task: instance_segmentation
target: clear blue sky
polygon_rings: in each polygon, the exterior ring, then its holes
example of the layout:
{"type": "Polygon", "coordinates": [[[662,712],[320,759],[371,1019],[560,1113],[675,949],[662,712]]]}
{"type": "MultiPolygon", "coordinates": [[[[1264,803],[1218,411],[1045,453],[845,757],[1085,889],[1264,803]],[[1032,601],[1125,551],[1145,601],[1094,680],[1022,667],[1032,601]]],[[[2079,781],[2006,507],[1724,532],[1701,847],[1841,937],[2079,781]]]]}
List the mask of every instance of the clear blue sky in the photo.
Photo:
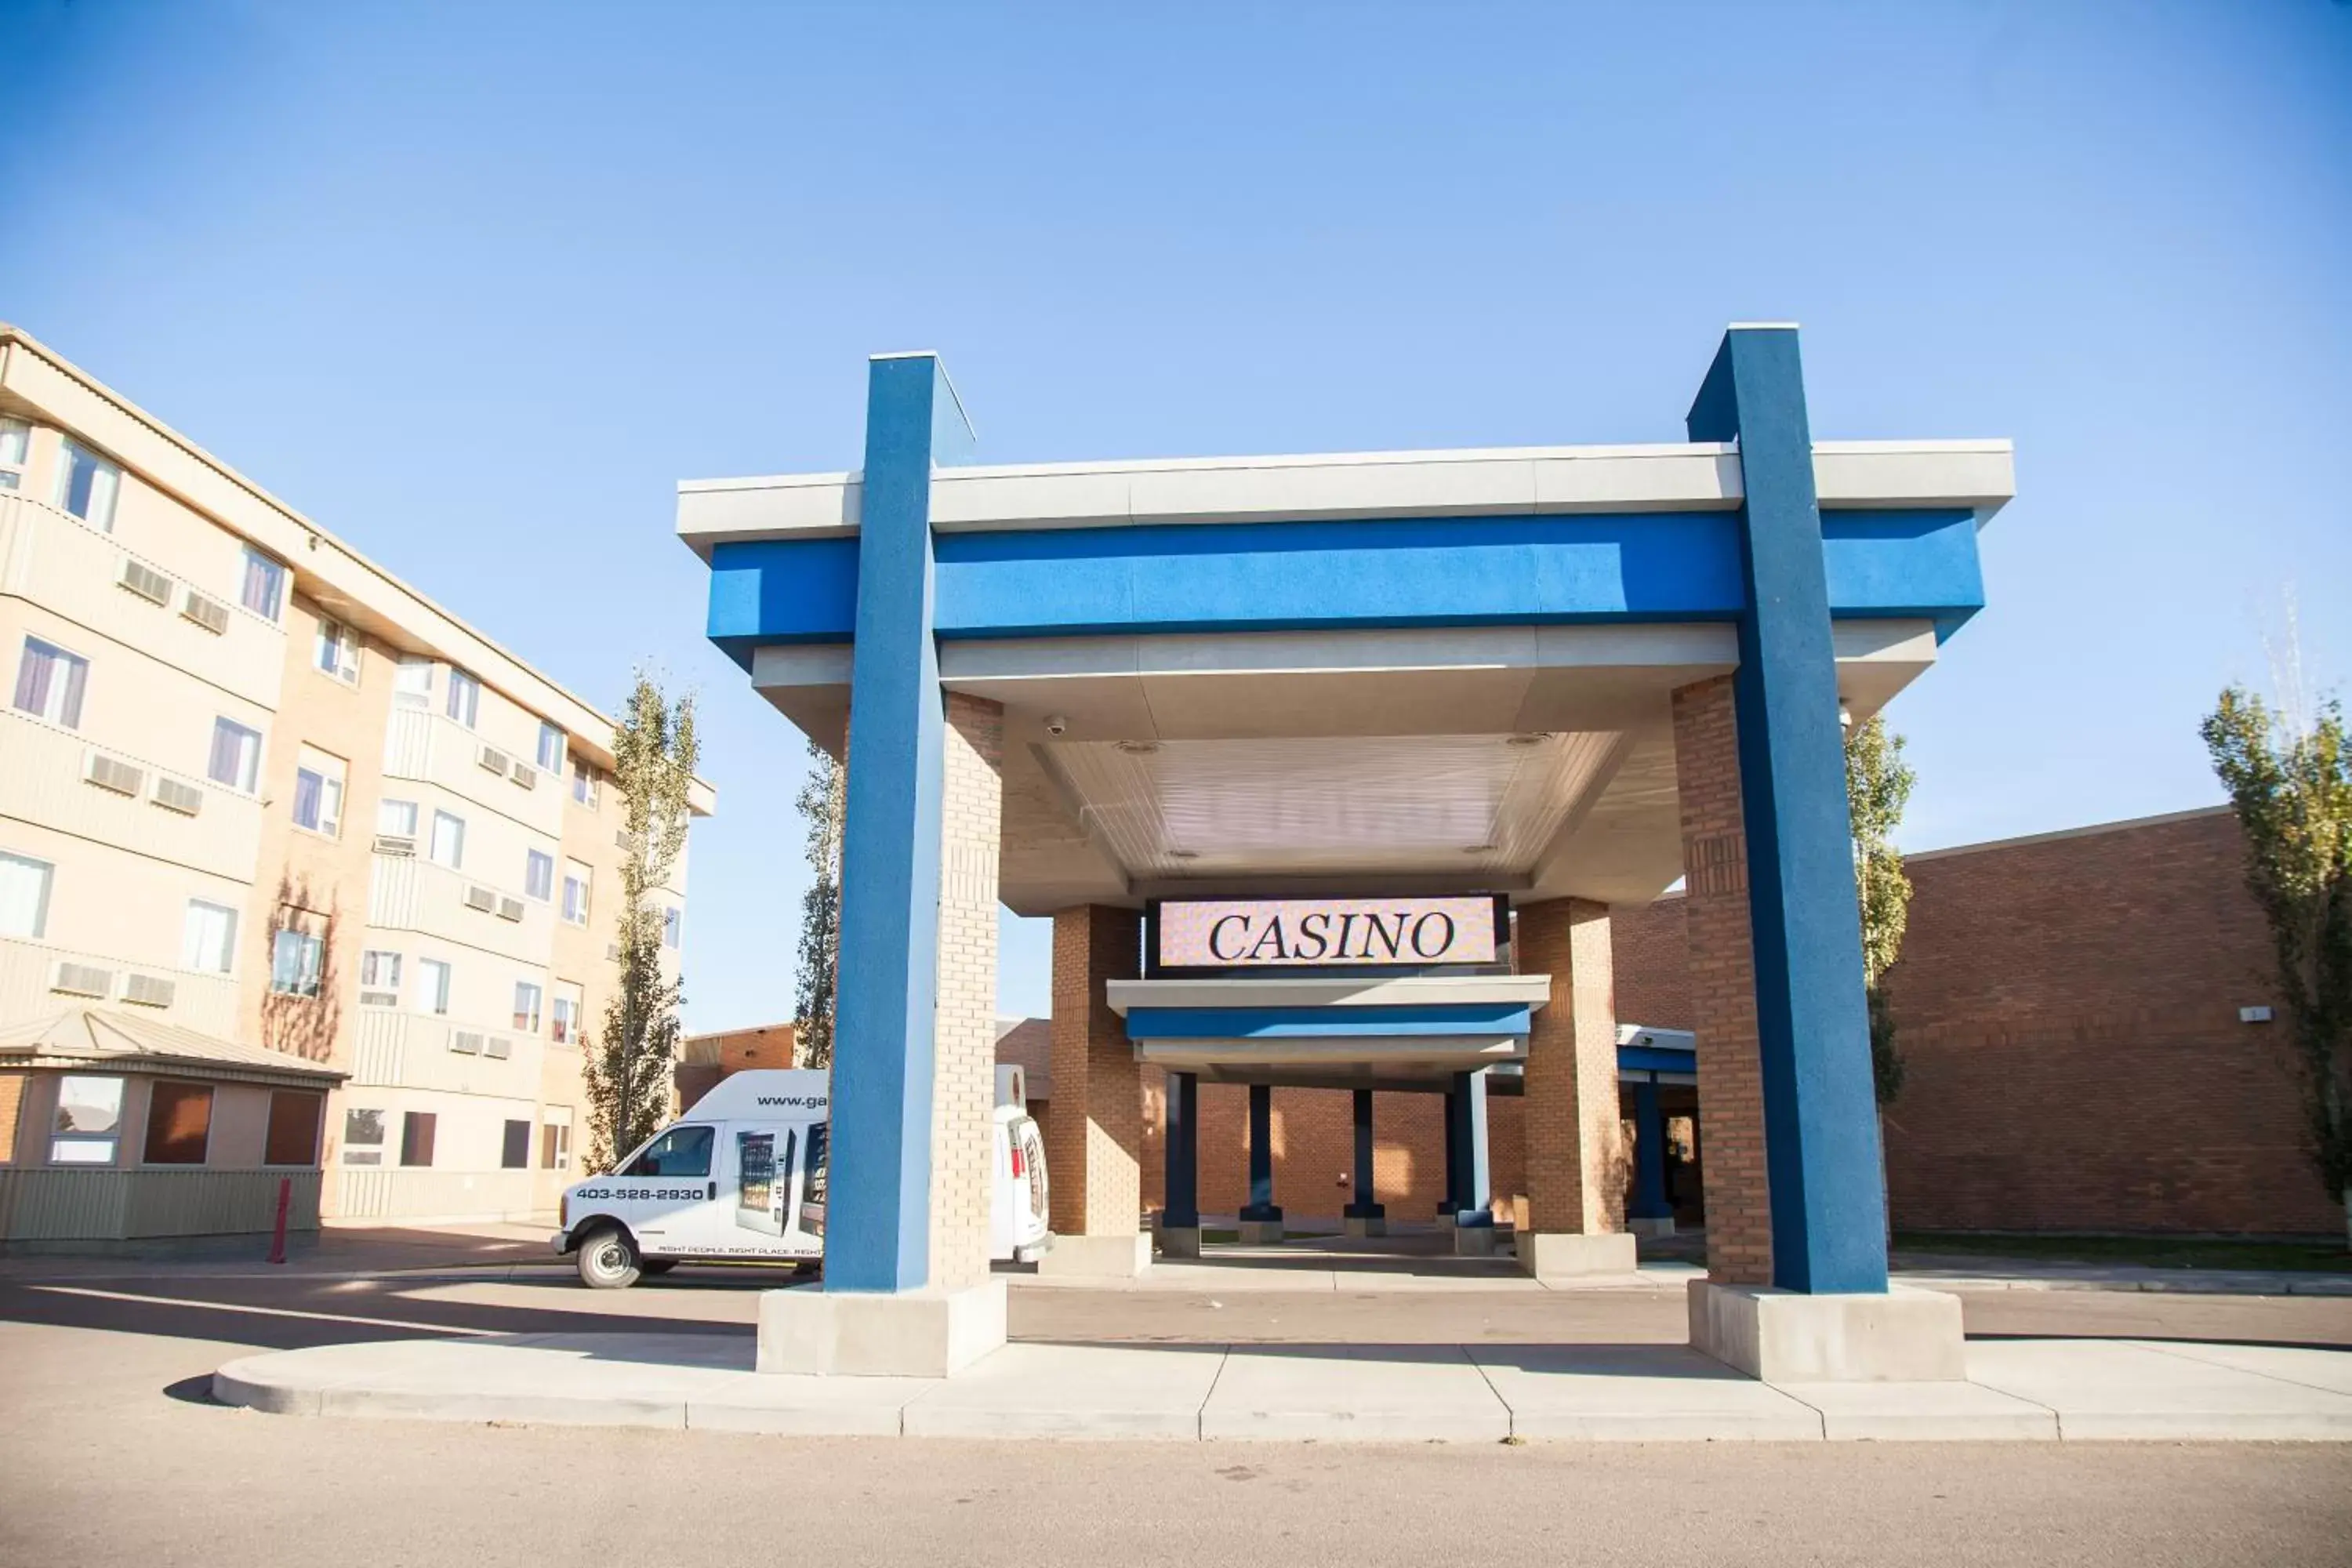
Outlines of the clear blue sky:
{"type": "MultiPolygon", "coordinates": [[[[700,693],[721,816],[698,830],[687,946],[691,1028],[787,1016],[802,869],[791,805],[801,742],[700,637],[705,574],[670,532],[677,479],[856,466],[868,353],[926,346],[944,353],[992,460],[1671,438],[1726,321],[1800,320],[1820,437],[2012,437],[2021,494],[1982,538],[1990,605],[1892,711],[1922,776],[1904,842],[1923,848],[2215,802],[2193,726],[2224,680],[2267,679],[2261,634],[2293,585],[2308,660],[2326,683],[2352,670],[2352,8],[2321,0],[2237,4],[1185,8],[197,4],[0,0],[0,317],[20,323],[593,700],[614,703],[639,658],[700,693]]],[[[1045,1012],[1046,947],[1035,925],[1009,931],[1003,1002],[1045,1012]]]]}

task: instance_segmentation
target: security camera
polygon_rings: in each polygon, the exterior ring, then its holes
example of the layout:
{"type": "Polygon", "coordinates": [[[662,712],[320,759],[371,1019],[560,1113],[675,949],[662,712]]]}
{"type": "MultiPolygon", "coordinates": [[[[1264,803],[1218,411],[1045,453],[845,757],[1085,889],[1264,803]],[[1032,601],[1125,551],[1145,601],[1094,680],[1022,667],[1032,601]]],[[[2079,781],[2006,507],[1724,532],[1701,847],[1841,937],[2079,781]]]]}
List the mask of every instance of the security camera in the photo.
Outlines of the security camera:
{"type": "Polygon", "coordinates": [[[1056,713],[1047,715],[1044,721],[1045,730],[1050,736],[1059,737],[1066,733],[1068,727],[1067,716],[1056,713]]]}

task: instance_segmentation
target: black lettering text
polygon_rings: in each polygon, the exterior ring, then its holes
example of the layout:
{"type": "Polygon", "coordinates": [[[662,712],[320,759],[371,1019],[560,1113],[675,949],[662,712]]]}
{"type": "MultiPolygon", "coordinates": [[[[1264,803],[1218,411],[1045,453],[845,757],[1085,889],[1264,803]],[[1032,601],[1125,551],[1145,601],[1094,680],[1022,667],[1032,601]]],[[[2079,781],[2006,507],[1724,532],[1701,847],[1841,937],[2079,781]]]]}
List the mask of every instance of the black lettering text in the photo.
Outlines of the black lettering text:
{"type": "Polygon", "coordinates": [[[1415,954],[1424,959],[1434,959],[1447,952],[1453,944],[1455,937],[1455,925],[1451,916],[1442,911],[1431,911],[1423,915],[1413,925],[1412,944],[1415,954]],[[1424,937],[1436,922],[1442,922],[1442,936],[1433,945],[1425,942],[1424,937]]]}
{"type": "Polygon", "coordinates": [[[1239,959],[1243,954],[1239,949],[1233,952],[1225,952],[1220,942],[1220,933],[1227,923],[1237,923],[1241,925],[1243,937],[1246,938],[1248,916],[1241,914],[1230,914],[1221,918],[1213,923],[1209,933],[1208,945],[1212,955],[1220,960],[1230,962],[1239,959]]]}

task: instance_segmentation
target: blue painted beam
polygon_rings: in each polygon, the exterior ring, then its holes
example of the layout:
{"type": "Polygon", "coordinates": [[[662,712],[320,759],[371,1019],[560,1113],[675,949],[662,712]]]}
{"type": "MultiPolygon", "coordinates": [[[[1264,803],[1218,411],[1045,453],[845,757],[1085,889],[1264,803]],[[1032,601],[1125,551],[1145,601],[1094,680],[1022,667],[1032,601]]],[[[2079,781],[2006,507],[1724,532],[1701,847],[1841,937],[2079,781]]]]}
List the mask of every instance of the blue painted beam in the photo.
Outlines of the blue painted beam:
{"type": "Polygon", "coordinates": [[[895,355],[870,363],[862,528],[856,543],[855,637],[842,872],[841,952],[831,1091],[833,1136],[824,1289],[898,1292],[922,1288],[929,1277],[929,1178],[944,717],[933,632],[934,568],[929,512],[937,404],[950,394],[935,358],[895,355]]]}
{"type": "Polygon", "coordinates": [[[1300,1037],[1527,1035],[1530,1030],[1530,1009],[1523,1004],[1457,1004],[1454,1005],[1235,1008],[1132,1007],[1127,1016],[1127,1033],[1129,1039],[1276,1038],[1300,1037]]]}
{"type": "MultiPolygon", "coordinates": [[[[1775,1285],[1802,1292],[1884,1292],[1887,1284],[1884,1203],[1828,584],[1798,340],[1793,328],[1752,328],[1727,332],[1686,420],[1693,441],[1738,440],[1745,497],[1741,510],[1748,611],[1739,618],[1741,663],[1734,677],[1759,1041],[1775,1285]]],[[[1893,551],[1900,540],[1869,540],[1869,549],[1893,551]]]]}
{"type": "Polygon", "coordinates": [[[1644,1081],[1634,1086],[1635,1117],[1635,1189],[1627,1216],[1644,1219],[1672,1218],[1673,1211],[1665,1194],[1664,1122],[1656,1083],[1644,1081]]]}
{"type": "Polygon", "coordinates": [[[1161,1226],[1171,1228],[1196,1228],[1200,1226],[1197,1201],[1198,1148],[1198,1075],[1188,1072],[1171,1072],[1166,1075],[1165,1112],[1164,1191],[1161,1226]]]}
{"type": "Polygon", "coordinates": [[[1622,1045],[1617,1049],[1617,1068],[1620,1072],[1662,1072],[1689,1074],[1696,1071],[1696,1052],[1622,1045]]]}
{"type": "Polygon", "coordinates": [[[1459,1228],[1476,1228],[1493,1226],[1486,1079],[1483,1070],[1454,1074],[1453,1091],[1447,1096],[1448,1115],[1453,1124],[1448,1142],[1448,1155],[1454,1168],[1447,1185],[1451,1199],[1457,1206],[1453,1219],[1459,1228]]]}
{"type": "MultiPolygon", "coordinates": [[[[1165,526],[945,534],[937,539],[936,634],[944,638],[1527,624],[1593,624],[1733,619],[1746,607],[1737,512],[1700,512],[1165,526]]],[[[1833,512],[1819,546],[1838,616],[1931,618],[1945,631],[1967,620],[1984,602],[1971,512],[1939,510],[1833,512]]],[[[713,548],[709,636],[745,665],[759,643],[841,642],[854,635],[857,541],[811,540],[723,543],[713,548]]]]}
{"type": "Polygon", "coordinates": [[[1238,1214],[1242,1221],[1274,1222],[1283,1218],[1282,1210],[1275,1203],[1271,1129],[1271,1088],[1266,1084],[1254,1084],[1248,1089],[1249,1121],[1248,1166],[1250,1202],[1238,1214]]]}

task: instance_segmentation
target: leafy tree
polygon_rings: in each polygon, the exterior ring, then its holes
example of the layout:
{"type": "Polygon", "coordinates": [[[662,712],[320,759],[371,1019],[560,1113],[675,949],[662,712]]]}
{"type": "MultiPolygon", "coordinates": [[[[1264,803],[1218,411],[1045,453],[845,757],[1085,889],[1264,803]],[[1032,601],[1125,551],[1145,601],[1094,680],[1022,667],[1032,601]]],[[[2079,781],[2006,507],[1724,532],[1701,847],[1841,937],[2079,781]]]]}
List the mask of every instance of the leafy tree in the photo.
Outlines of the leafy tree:
{"type": "Polygon", "coordinates": [[[1916,783],[1916,774],[1902,760],[1905,740],[1888,731],[1882,717],[1874,716],[1848,731],[1845,757],[1862,928],[1874,1097],[1882,1110],[1900,1093],[1906,1069],[1895,1043],[1896,1029],[1881,980],[1898,957],[1906,928],[1912,888],[1892,838],[1916,783]]]}
{"type": "Polygon", "coordinates": [[[840,906],[839,868],[845,801],[845,771],[832,757],[810,742],[811,773],[793,802],[806,825],[805,854],[814,878],[803,899],[795,1007],[795,1054],[800,1066],[816,1068],[828,1068],[832,1063],[838,956],[840,906]]]}
{"type": "Polygon", "coordinates": [[[2347,1205],[2347,1236],[2352,1236],[2352,760],[2342,706],[2333,700],[2318,706],[2315,718],[2299,724],[2234,684],[2200,725],[2200,733],[2234,809],[2244,840],[2246,885],[2271,931],[2278,989],[2305,1089],[2308,1152],[2326,1192],[2347,1205]]]}
{"type": "Polygon", "coordinates": [[[670,1080],[678,1041],[682,981],[666,981],[660,969],[665,912],[648,895],[667,879],[684,848],[689,818],[688,797],[698,756],[694,702],[690,695],[672,702],[642,669],[614,736],[614,785],[623,811],[618,988],[606,1005],[603,1030],[585,1051],[592,1163],[603,1172],[656,1131],[668,1110],[670,1080]]]}

